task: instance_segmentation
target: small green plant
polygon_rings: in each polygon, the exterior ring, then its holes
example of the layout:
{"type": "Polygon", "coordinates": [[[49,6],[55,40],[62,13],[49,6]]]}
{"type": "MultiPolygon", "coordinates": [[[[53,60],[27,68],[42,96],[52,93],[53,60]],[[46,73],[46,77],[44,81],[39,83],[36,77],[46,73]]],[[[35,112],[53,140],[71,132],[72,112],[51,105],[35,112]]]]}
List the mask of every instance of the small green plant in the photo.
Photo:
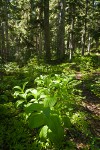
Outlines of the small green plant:
{"type": "Polygon", "coordinates": [[[73,110],[73,105],[76,105],[77,102],[79,102],[80,97],[75,97],[75,93],[78,92],[74,87],[79,83],[74,79],[74,75],[70,76],[66,76],[63,74],[60,75],[56,74],[55,75],[51,74],[52,75],[47,75],[41,76],[35,79],[35,83],[37,86],[37,88],[25,89],[25,87],[27,83],[24,84],[22,88],[18,86],[15,86],[14,89],[16,90],[14,94],[15,98],[17,98],[16,105],[16,107],[23,108],[25,112],[28,123],[30,128],[37,129],[38,129],[39,133],[39,137],[41,141],[46,143],[48,141],[52,143],[57,147],[61,147],[62,143],[64,139],[64,128],[69,128],[71,127],[71,123],[69,117],[66,112],[72,112],[73,110]]]}
{"type": "Polygon", "coordinates": [[[82,71],[88,71],[93,69],[93,65],[94,65],[91,57],[89,56],[83,56],[79,55],[81,56],[75,56],[76,67],[77,66],[79,66],[81,72],[82,71]]]}
{"type": "Polygon", "coordinates": [[[11,62],[4,65],[5,68],[5,72],[7,73],[11,73],[10,74],[15,72],[19,72],[19,67],[16,62],[11,62]]]}
{"type": "Polygon", "coordinates": [[[88,129],[88,123],[86,119],[86,115],[87,117],[86,113],[79,111],[74,113],[73,114],[71,118],[71,123],[76,126],[77,129],[87,136],[91,133],[90,132],[88,129]]]}
{"type": "Polygon", "coordinates": [[[93,84],[92,83],[90,87],[92,92],[98,97],[100,98],[100,78],[98,78],[100,77],[96,78],[94,83],[93,84]]]}
{"type": "Polygon", "coordinates": [[[41,90],[37,91],[36,89],[29,89],[24,92],[24,85],[22,89],[19,87],[17,86],[14,88],[19,90],[17,91],[15,91],[14,96],[18,96],[22,98],[22,100],[19,100],[15,103],[18,105],[16,105],[17,107],[23,104],[24,104],[25,111],[27,115],[29,123],[30,128],[39,128],[41,127],[40,133],[39,135],[41,140],[49,138],[52,142],[58,145],[58,143],[60,144],[63,138],[64,134],[64,133],[63,129],[61,125],[61,121],[59,117],[58,111],[54,111],[53,108],[57,100],[54,98],[52,97],[51,99],[50,97],[45,95],[45,97],[44,101],[38,100],[42,98],[40,94],[41,92],[41,90]],[[29,96],[33,96],[33,100],[32,98],[29,103],[27,100],[27,99],[29,96]]]}

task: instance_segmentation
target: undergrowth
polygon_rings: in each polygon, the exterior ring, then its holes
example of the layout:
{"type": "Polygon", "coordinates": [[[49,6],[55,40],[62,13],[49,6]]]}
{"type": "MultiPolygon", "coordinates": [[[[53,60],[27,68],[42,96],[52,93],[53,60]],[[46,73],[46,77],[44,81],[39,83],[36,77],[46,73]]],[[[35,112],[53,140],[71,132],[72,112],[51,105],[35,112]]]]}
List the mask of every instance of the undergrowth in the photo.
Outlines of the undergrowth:
{"type": "Polygon", "coordinates": [[[89,129],[89,124],[87,120],[87,113],[78,109],[81,103],[84,99],[82,96],[82,88],[78,88],[85,83],[86,88],[92,92],[98,97],[100,97],[100,92],[99,75],[94,78],[92,76],[93,68],[98,69],[95,63],[94,55],[93,57],[77,58],[74,63],[64,63],[60,65],[55,66],[42,64],[38,65],[37,61],[33,59],[29,61],[27,65],[21,68],[20,69],[16,63],[12,63],[4,65],[6,67],[2,67],[2,71],[4,75],[2,77],[2,81],[0,84],[0,93],[1,91],[0,100],[0,145],[1,145],[0,149],[4,150],[5,149],[11,150],[16,149],[22,150],[29,149],[29,150],[33,149],[38,150],[47,149],[58,150],[69,149],[74,150],[77,146],[73,138],[69,133],[72,132],[78,136],[77,132],[86,137],[86,139],[90,139],[87,144],[88,144],[87,150],[88,148],[94,149],[96,144],[97,138],[94,138],[89,129]],[[80,71],[84,73],[82,80],[76,79],[76,71],[80,71]]]}

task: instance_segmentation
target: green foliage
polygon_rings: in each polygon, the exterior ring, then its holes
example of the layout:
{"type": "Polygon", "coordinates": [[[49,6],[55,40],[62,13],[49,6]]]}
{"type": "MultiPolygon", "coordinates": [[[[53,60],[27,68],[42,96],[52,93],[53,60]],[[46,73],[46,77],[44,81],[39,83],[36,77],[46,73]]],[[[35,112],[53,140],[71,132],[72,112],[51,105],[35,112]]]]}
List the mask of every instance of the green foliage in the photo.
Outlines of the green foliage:
{"type": "Polygon", "coordinates": [[[34,148],[32,143],[31,145],[30,143],[32,139],[30,137],[30,130],[29,132],[28,127],[24,128],[23,127],[23,122],[18,120],[22,118],[17,119],[13,118],[9,119],[11,118],[7,119],[7,118],[3,120],[0,124],[0,149],[11,149],[9,150],[18,149],[22,149],[20,150],[28,149],[32,150],[34,148]],[[28,135],[27,133],[28,131],[28,135]]]}
{"type": "Polygon", "coordinates": [[[40,127],[45,124],[45,117],[43,113],[37,113],[35,114],[31,114],[31,116],[29,118],[29,126],[32,128],[36,128],[40,127]]]}
{"type": "Polygon", "coordinates": [[[87,77],[85,79],[87,89],[91,91],[91,93],[92,93],[98,97],[99,99],[100,97],[100,81],[99,72],[98,71],[94,72],[92,75],[91,73],[89,77],[87,74],[87,77]]]}
{"type": "Polygon", "coordinates": [[[19,72],[19,67],[16,62],[9,62],[11,63],[7,63],[4,65],[5,71],[7,74],[10,73],[19,72]]]}
{"type": "Polygon", "coordinates": [[[0,105],[0,149],[11,149],[9,150],[18,149],[23,149],[21,150],[27,149],[29,148],[30,150],[33,149],[33,144],[30,142],[34,140],[32,140],[30,135],[31,133],[27,125],[24,121],[21,115],[22,114],[18,115],[16,114],[18,113],[13,104],[13,103],[9,102],[11,103],[1,104],[0,105]]]}
{"type": "Polygon", "coordinates": [[[88,129],[88,124],[86,118],[86,113],[82,112],[77,112],[73,114],[71,118],[71,123],[77,126],[75,127],[83,133],[87,135],[87,137],[90,133],[90,131],[88,129]]]}
{"type": "Polygon", "coordinates": [[[18,100],[16,102],[18,108],[23,102],[23,106],[27,116],[30,128],[41,128],[40,131],[39,135],[41,140],[45,141],[49,140],[53,143],[58,147],[61,146],[62,142],[62,141],[64,138],[64,127],[69,128],[71,127],[71,123],[69,117],[66,112],[72,113],[72,108],[80,99],[80,95],[79,97],[75,96],[76,91],[77,92],[80,93],[79,91],[74,89],[75,86],[81,82],[77,82],[74,78],[74,75],[70,76],[66,76],[63,74],[59,75],[55,74],[50,74],[52,75],[47,75],[41,76],[35,79],[35,84],[37,84],[37,88],[35,89],[26,89],[25,91],[25,87],[26,83],[24,84],[22,88],[18,86],[16,86],[14,87],[15,91],[14,95],[18,100]]]}
{"type": "Polygon", "coordinates": [[[98,78],[95,78],[95,82],[94,83],[90,85],[91,90],[96,96],[100,98],[100,77],[96,77],[98,78]]]}
{"type": "Polygon", "coordinates": [[[75,59],[74,57],[76,64],[76,66],[79,66],[81,72],[82,71],[88,71],[93,69],[93,62],[90,56],[83,56],[77,55],[76,57],[75,55],[75,59]]]}
{"type": "Polygon", "coordinates": [[[100,149],[99,145],[100,146],[99,142],[100,144],[100,138],[92,137],[91,141],[90,146],[92,150],[96,150],[94,149],[99,150],[100,149]]]}
{"type": "Polygon", "coordinates": [[[40,132],[39,136],[41,140],[41,141],[45,141],[47,137],[48,130],[48,126],[46,125],[42,127],[40,132]]]}
{"type": "MultiPolygon", "coordinates": [[[[81,132],[83,134],[87,137],[91,136],[90,129],[89,131],[88,125],[87,114],[82,112],[81,108],[79,108],[82,97],[81,98],[81,80],[76,80],[75,69],[70,70],[72,65],[76,65],[75,63],[65,64],[54,66],[45,65],[41,64],[40,67],[35,60],[23,68],[15,69],[12,65],[10,69],[5,69],[6,74],[3,78],[3,82],[0,85],[1,89],[0,102],[2,107],[0,107],[1,113],[1,120],[5,118],[4,122],[0,125],[1,129],[0,132],[1,136],[0,137],[0,142],[2,146],[4,141],[3,139],[6,138],[6,142],[10,149],[25,149],[25,146],[30,148],[28,150],[35,149],[39,150],[46,149],[76,149],[75,145],[73,141],[69,140],[70,138],[69,132],[74,130],[75,127],[75,133],[77,137],[77,132],[81,132]],[[9,121],[5,119],[7,118],[11,118],[12,122],[11,123],[12,128],[7,129],[6,121],[10,127],[9,121]],[[7,130],[7,134],[4,138],[4,132],[7,130]],[[18,124],[19,119],[21,121],[21,125],[18,124]],[[16,129],[15,134],[11,131],[16,129]],[[23,139],[20,144],[20,138],[23,139]],[[14,91],[14,94],[10,94],[14,91]],[[12,111],[12,105],[14,108],[12,111]],[[21,129],[17,131],[19,127],[21,129]],[[12,103],[7,103],[10,101],[12,103]],[[12,140],[12,142],[8,141],[12,140]],[[12,123],[15,122],[15,124],[12,123]]],[[[100,90],[99,87],[100,86],[99,81],[99,77],[97,74],[95,78],[87,74],[83,79],[86,87],[86,88],[90,90],[99,97],[100,90]]],[[[91,147],[95,148],[97,141],[96,139],[93,147],[93,138],[91,144],[90,142],[91,147]]],[[[80,61],[80,65],[85,62],[86,65],[88,58],[84,58],[83,62],[80,61]]],[[[89,69],[93,67],[92,63],[92,67],[87,66],[89,69]]],[[[81,68],[85,68],[85,66],[81,66],[81,68]]],[[[82,70],[86,71],[85,69],[82,70]]]]}

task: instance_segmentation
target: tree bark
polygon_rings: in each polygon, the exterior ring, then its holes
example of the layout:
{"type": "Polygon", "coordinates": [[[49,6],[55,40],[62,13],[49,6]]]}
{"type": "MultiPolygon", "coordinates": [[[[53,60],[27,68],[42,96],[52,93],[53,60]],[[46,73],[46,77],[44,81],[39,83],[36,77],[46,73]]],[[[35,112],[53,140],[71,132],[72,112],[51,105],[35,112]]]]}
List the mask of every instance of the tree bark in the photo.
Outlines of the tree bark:
{"type": "Polygon", "coordinates": [[[1,30],[2,34],[1,32],[2,39],[1,43],[2,47],[1,45],[2,49],[1,52],[2,62],[5,62],[5,48],[6,50],[5,44],[5,40],[4,27],[4,23],[2,21],[1,28],[2,32],[1,30]]]}
{"type": "Polygon", "coordinates": [[[82,56],[84,56],[85,50],[86,38],[87,24],[87,19],[88,5],[88,0],[86,0],[85,3],[85,16],[84,23],[84,27],[82,35],[82,56]]]}
{"type": "Polygon", "coordinates": [[[91,38],[89,33],[88,35],[88,54],[90,54],[91,42],[91,38]]]}
{"type": "Polygon", "coordinates": [[[49,0],[44,0],[44,45],[45,53],[45,57],[46,61],[50,61],[51,59],[50,45],[50,33],[49,20],[49,0]]]}
{"type": "Polygon", "coordinates": [[[59,5],[59,11],[58,22],[58,26],[57,41],[57,58],[60,60],[62,60],[64,56],[65,52],[65,42],[64,38],[65,34],[65,0],[60,0],[59,5]]]}
{"type": "Polygon", "coordinates": [[[74,52],[75,47],[75,43],[73,42],[75,42],[74,37],[74,29],[75,15],[75,4],[73,2],[70,7],[72,8],[70,8],[72,13],[71,16],[71,25],[70,38],[70,48],[69,46],[70,50],[69,60],[72,60],[72,56],[74,52]]]}
{"type": "Polygon", "coordinates": [[[6,56],[5,55],[6,59],[5,57],[6,61],[9,59],[9,43],[8,30],[8,6],[9,0],[6,0],[5,9],[5,31],[6,45],[6,50],[5,48],[6,52],[5,50],[6,56]]]}

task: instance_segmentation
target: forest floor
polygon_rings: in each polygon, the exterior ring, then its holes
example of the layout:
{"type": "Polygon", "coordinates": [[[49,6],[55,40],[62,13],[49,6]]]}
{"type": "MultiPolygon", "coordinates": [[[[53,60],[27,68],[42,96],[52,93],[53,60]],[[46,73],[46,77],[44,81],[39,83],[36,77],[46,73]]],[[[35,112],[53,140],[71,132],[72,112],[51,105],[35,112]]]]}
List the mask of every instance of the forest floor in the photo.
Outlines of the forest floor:
{"type": "MultiPolygon", "coordinates": [[[[77,80],[81,80],[83,82],[79,85],[79,89],[81,89],[82,93],[82,98],[83,98],[80,104],[77,108],[77,110],[81,111],[86,113],[86,120],[89,126],[88,127],[90,133],[87,136],[75,128],[75,127],[68,131],[66,135],[67,138],[65,138],[72,141],[76,144],[75,149],[68,149],[71,150],[99,150],[100,148],[100,97],[95,94],[96,93],[92,91],[90,87],[90,83],[92,86],[92,82],[95,83],[96,79],[96,78],[100,78],[100,72],[92,72],[90,76],[88,72],[85,72],[86,75],[87,73],[87,78],[82,78],[83,74],[80,70],[80,72],[78,72],[75,70],[74,69],[74,74],[76,74],[76,78],[77,80]]],[[[0,117],[0,143],[2,143],[2,146],[0,145],[1,150],[11,150],[15,148],[9,148],[9,145],[17,147],[19,143],[19,147],[18,150],[25,149],[23,148],[24,147],[20,148],[22,142],[25,147],[26,146],[25,150],[26,149],[32,150],[29,147],[33,141],[34,140],[30,137],[33,135],[29,134],[26,133],[30,132],[29,130],[26,126],[24,130],[23,123],[24,125],[23,121],[19,121],[21,117],[16,114],[18,113],[17,111],[12,104],[13,98],[11,94],[12,92],[12,88],[19,83],[20,85],[20,82],[16,80],[18,79],[17,78],[24,78],[25,74],[19,74],[14,73],[14,75],[12,74],[5,75],[3,78],[4,81],[2,82],[5,82],[1,84],[1,93],[5,92],[5,96],[0,97],[5,100],[3,104],[3,101],[0,105],[1,116],[0,117]],[[11,99],[11,103],[10,101],[11,99]],[[28,145],[28,149],[27,147],[28,145]]],[[[43,71],[39,70],[40,71],[36,74],[40,74],[43,71]]],[[[33,85],[33,81],[31,81],[30,87],[32,83],[32,87],[33,85]]],[[[63,70],[62,68],[58,67],[58,69],[63,70]]],[[[68,68],[66,67],[67,68],[65,71],[67,70],[68,72],[68,68]]],[[[23,81],[22,80],[22,79],[20,79],[21,82],[23,81]]],[[[65,149],[60,149],[63,150],[67,150],[65,149]]],[[[33,75],[33,71],[31,74],[33,75]]],[[[43,72],[44,74],[46,73],[44,72],[43,72]]],[[[46,72],[47,74],[49,73],[47,72],[46,72]]],[[[21,83],[21,85],[23,84],[23,83],[21,83]]],[[[96,88],[93,89],[96,90],[96,88]]],[[[99,95],[100,95],[100,94],[98,91],[99,95]]],[[[17,150],[17,149],[18,148],[14,149],[17,150]]]]}
{"type": "MultiPolygon", "coordinates": [[[[87,89],[87,84],[84,80],[81,86],[82,92],[82,97],[84,97],[84,99],[82,101],[81,105],[79,109],[82,111],[87,113],[87,118],[86,116],[87,121],[89,124],[89,129],[91,133],[94,138],[94,140],[91,145],[92,145],[91,148],[89,147],[88,143],[91,138],[91,135],[90,137],[86,137],[80,133],[79,134],[78,136],[75,135],[74,140],[77,146],[77,150],[99,150],[100,146],[100,98],[93,93],[88,87],[87,89]]],[[[100,73],[95,73],[95,76],[94,74],[92,75],[94,78],[98,76],[100,77],[100,73]]],[[[75,134],[77,133],[73,133],[75,134]]],[[[81,75],[81,72],[80,73],[81,75]]]]}

